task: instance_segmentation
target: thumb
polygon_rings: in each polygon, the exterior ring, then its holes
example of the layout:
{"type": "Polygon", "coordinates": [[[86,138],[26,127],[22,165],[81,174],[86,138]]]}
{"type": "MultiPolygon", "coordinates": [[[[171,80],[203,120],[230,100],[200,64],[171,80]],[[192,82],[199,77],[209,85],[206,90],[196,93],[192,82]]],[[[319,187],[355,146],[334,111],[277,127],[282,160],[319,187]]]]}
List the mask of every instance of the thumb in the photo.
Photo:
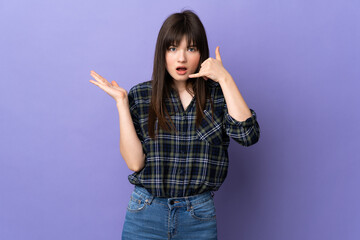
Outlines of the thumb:
{"type": "Polygon", "coordinates": [[[222,61],[221,59],[219,50],[219,46],[217,46],[215,51],[216,59],[222,61]]]}
{"type": "Polygon", "coordinates": [[[114,81],[111,81],[111,84],[114,86],[119,87],[119,86],[116,81],[112,80],[114,81]]]}

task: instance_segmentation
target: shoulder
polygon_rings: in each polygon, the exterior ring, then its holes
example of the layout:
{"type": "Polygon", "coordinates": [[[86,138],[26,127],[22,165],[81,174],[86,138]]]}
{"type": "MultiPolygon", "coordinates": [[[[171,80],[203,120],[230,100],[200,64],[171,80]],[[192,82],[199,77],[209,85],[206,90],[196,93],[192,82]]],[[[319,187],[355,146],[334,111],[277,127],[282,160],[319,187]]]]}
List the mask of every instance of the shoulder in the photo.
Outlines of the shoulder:
{"type": "Polygon", "coordinates": [[[152,87],[151,80],[143,82],[142,82],[135,85],[136,86],[131,87],[128,93],[128,95],[132,97],[133,98],[143,98],[150,97],[151,95],[151,91],[152,87]]]}
{"type": "Polygon", "coordinates": [[[207,82],[206,83],[210,91],[211,96],[215,99],[219,98],[223,98],[223,93],[221,87],[219,83],[214,81],[210,79],[209,79],[205,81],[207,82]]]}

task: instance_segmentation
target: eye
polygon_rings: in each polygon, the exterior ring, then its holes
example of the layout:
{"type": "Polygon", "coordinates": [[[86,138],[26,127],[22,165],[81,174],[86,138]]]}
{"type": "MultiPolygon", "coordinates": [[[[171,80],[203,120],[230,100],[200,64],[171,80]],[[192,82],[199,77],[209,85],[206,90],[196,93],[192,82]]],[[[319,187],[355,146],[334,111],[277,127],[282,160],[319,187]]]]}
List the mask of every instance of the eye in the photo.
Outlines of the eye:
{"type": "Polygon", "coordinates": [[[175,47],[171,47],[170,46],[169,51],[175,51],[177,49],[175,47]]]}
{"type": "Polygon", "coordinates": [[[191,52],[195,52],[196,50],[196,48],[192,47],[190,47],[189,50],[191,52]]]}

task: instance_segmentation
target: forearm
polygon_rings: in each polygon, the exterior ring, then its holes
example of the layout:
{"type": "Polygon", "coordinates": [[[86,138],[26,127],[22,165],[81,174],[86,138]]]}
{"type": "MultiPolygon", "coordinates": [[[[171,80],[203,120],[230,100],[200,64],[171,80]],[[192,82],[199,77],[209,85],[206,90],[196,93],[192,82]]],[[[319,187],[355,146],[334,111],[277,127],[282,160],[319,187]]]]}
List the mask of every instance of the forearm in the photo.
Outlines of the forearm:
{"type": "Polygon", "coordinates": [[[120,150],[121,154],[127,165],[130,170],[134,171],[138,171],[142,169],[145,165],[145,155],[143,152],[142,145],[137,135],[131,116],[128,103],[124,101],[115,103],[117,107],[119,114],[120,136],[120,150]]]}
{"type": "Polygon", "coordinates": [[[250,117],[252,116],[250,110],[247,105],[240,92],[235,82],[230,74],[227,74],[225,78],[219,81],[227,106],[228,112],[230,116],[239,121],[244,121],[250,117]]]}

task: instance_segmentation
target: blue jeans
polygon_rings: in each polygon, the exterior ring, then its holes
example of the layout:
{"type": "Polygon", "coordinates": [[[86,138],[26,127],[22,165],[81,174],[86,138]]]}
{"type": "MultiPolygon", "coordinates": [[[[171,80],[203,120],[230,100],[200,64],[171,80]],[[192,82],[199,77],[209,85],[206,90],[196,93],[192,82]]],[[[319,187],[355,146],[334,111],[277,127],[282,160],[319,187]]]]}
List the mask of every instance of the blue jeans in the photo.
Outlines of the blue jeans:
{"type": "Polygon", "coordinates": [[[217,227],[215,207],[212,192],[207,192],[200,194],[186,197],[170,198],[153,197],[144,187],[135,186],[135,188],[131,195],[128,205],[122,232],[122,240],[186,240],[217,240],[217,227]]]}

